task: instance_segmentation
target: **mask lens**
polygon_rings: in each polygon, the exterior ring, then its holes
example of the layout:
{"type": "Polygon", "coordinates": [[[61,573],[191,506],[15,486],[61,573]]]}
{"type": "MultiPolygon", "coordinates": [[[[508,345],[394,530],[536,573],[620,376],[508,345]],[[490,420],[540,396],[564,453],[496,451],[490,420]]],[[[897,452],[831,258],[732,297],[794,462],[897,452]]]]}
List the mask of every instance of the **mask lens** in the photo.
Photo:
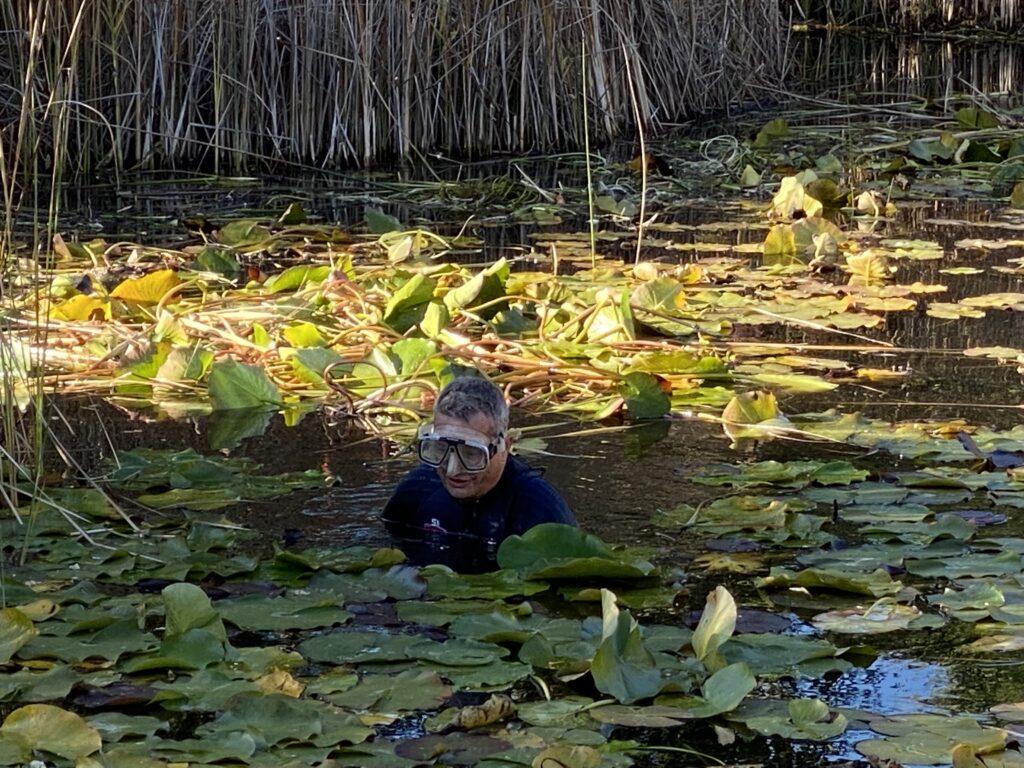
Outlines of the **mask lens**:
{"type": "Polygon", "coordinates": [[[449,445],[445,440],[428,438],[422,438],[419,443],[419,457],[425,463],[432,466],[440,466],[445,460],[450,449],[449,445]]]}
{"type": "Polygon", "coordinates": [[[490,457],[488,450],[482,447],[465,443],[458,443],[455,447],[461,462],[467,471],[474,472],[483,470],[487,467],[490,457]]]}

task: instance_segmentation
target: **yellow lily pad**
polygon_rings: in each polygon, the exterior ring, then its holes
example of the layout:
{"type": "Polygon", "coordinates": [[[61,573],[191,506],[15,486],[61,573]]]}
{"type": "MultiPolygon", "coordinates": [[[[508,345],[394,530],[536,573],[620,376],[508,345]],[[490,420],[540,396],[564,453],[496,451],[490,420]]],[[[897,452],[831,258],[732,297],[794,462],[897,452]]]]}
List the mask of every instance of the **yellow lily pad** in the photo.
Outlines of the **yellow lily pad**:
{"type": "Polygon", "coordinates": [[[154,271],[139,278],[128,278],[115,287],[111,292],[110,297],[120,299],[129,303],[146,305],[159,303],[166,295],[180,284],[180,279],[175,271],[168,269],[154,271]]]}

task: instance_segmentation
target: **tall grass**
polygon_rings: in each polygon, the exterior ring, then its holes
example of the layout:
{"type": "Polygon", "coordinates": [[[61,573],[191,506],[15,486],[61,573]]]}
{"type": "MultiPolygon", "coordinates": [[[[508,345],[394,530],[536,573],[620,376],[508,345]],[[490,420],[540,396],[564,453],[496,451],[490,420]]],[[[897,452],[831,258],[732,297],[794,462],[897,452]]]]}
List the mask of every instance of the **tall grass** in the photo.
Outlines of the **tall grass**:
{"type": "Polygon", "coordinates": [[[4,217],[0,238],[0,506],[17,516],[20,496],[26,492],[38,499],[47,496],[40,487],[48,441],[41,375],[47,344],[47,318],[38,316],[28,324],[14,322],[17,292],[41,286],[40,261],[55,233],[62,173],[67,164],[70,134],[75,130],[73,103],[77,73],[69,64],[79,58],[84,4],[58,12],[57,4],[35,3],[28,0],[16,0],[0,6],[0,60],[9,63],[0,114],[0,184],[4,217]],[[30,212],[15,231],[16,218],[24,209],[30,212]]]}
{"type": "MultiPolygon", "coordinates": [[[[317,166],[336,166],[435,149],[460,154],[581,147],[586,133],[582,84],[587,78],[591,139],[605,141],[633,125],[629,73],[643,120],[652,125],[754,98],[766,87],[778,87],[786,69],[785,40],[786,14],[777,0],[392,0],[93,0],[84,4],[56,0],[6,0],[4,47],[24,35],[41,13],[51,32],[41,45],[59,52],[66,75],[59,97],[67,103],[70,170],[92,174],[107,167],[202,164],[224,172],[282,160],[317,166]]],[[[50,94],[61,73],[0,51],[0,117],[17,113],[26,88],[50,94]]],[[[48,136],[53,129],[34,111],[38,131],[48,136]]]]}
{"type": "Polygon", "coordinates": [[[1024,20],[1024,9],[1020,0],[793,0],[798,12],[805,17],[836,25],[848,24],[873,25],[891,30],[908,32],[931,31],[969,27],[1000,32],[1018,32],[1024,20]]]}

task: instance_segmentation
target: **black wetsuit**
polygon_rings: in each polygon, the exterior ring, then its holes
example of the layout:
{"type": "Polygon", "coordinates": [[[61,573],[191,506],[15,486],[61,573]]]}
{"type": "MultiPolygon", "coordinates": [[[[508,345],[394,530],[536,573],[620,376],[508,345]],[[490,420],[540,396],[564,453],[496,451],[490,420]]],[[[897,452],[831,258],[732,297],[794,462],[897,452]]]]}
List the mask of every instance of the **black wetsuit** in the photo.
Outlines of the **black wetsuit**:
{"type": "Polygon", "coordinates": [[[510,457],[495,488],[477,499],[459,500],[447,493],[434,467],[420,465],[402,479],[384,509],[383,518],[388,529],[401,543],[403,549],[412,560],[419,563],[441,563],[461,572],[477,572],[495,569],[497,548],[506,537],[524,532],[535,525],[548,522],[576,525],[575,519],[566,502],[539,472],[514,457],[510,457]]]}

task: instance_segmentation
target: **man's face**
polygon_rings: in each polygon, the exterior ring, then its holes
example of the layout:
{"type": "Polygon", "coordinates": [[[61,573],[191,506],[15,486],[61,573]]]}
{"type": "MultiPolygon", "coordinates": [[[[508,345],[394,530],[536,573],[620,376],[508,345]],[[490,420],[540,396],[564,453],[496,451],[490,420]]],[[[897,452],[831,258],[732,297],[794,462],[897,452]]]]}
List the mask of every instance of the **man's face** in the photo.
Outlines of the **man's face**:
{"type": "MultiPolygon", "coordinates": [[[[508,456],[508,438],[502,438],[497,451],[483,471],[471,473],[465,470],[454,449],[450,450],[446,460],[437,470],[440,480],[449,494],[456,499],[472,499],[481,497],[496,486],[504,470],[508,456]]],[[[476,413],[466,420],[440,414],[434,416],[433,434],[444,437],[475,440],[490,445],[498,437],[495,428],[488,417],[481,413],[476,413]]]]}

